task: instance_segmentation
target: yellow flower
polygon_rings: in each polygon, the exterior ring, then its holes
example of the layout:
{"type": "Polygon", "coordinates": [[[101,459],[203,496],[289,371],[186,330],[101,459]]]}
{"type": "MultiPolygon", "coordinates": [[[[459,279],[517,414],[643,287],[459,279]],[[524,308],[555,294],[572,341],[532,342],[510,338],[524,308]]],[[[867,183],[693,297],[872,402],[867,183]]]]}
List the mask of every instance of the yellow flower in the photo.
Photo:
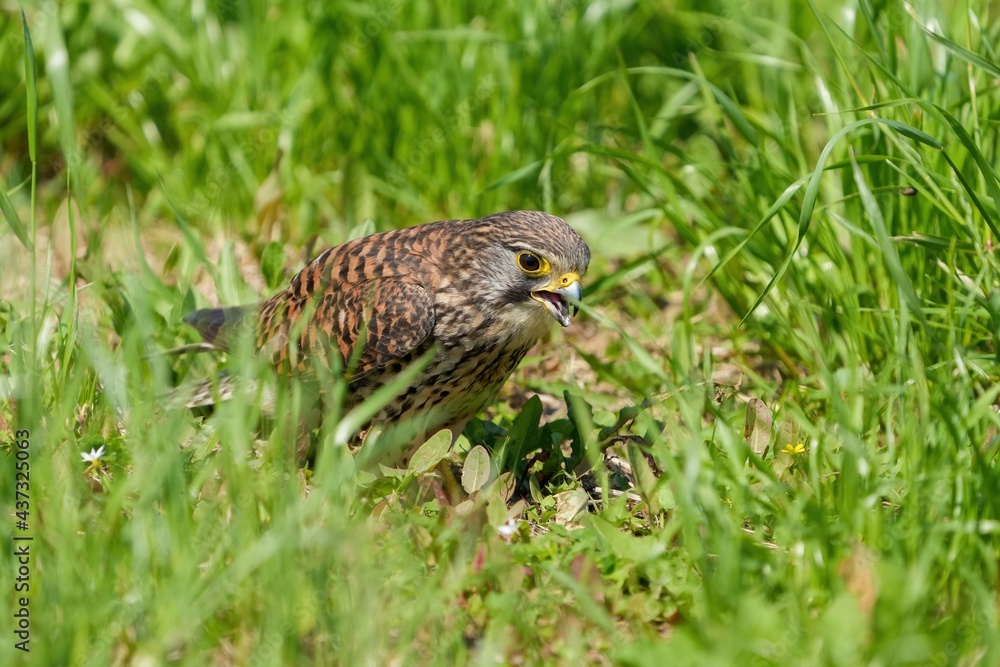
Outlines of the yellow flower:
{"type": "Polygon", "coordinates": [[[792,455],[796,455],[800,454],[805,453],[806,449],[802,443],[799,443],[794,445],[790,444],[786,444],[784,448],[780,451],[792,455]]]}

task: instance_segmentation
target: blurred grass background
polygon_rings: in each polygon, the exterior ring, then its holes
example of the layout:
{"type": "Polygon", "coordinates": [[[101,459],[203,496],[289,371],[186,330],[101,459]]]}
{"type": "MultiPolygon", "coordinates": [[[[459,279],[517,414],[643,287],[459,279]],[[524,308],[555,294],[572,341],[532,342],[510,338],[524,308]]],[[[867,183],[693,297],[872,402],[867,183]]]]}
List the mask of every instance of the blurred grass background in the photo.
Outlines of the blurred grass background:
{"type": "MultiPolygon", "coordinates": [[[[0,0],[0,183],[10,199],[0,252],[1,424],[9,467],[1,483],[6,517],[14,514],[13,431],[32,433],[33,639],[30,656],[16,651],[5,628],[2,664],[375,664],[991,665],[1000,662],[997,598],[1000,494],[996,368],[1000,319],[997,265],[998,32],[995,2],[787,1],[773,3],[550,0],[530,3],[161,1],[24,3],[33,49],[26,49],[18,5],[0,0]],[[277,429],[267,444],[254,441],[247,397],[204,424],[159,399],[169,385],[213,372],[211,359],[158,357],[157,352],[195,340],[180,318],[197,305],[246,302],[279,286],[319,249],[374,230],[520,208],[540,208],[568,218],[594,249],[584,317],[540,347],[511,382],[567,404],[538,430],[539,404],[513,396],[467,433],[471,442],[539,449],[620,447],[636,471],[636,500],[610,494],[610,473],[596,472],[603,490],[583,515],[566,510],[582,485],[577,475],[530,468],[514,536],[497,531],[507,518],[495,484],[459,511],[411,492],[431,474],[377,482],[358,478],[348,452],[331,446],[304,472],[277,429]],[[765,451],[743,437],[749,399],[760,399],[775,422],[765,451]],[[98,446],[107,452],[95,468],[79,457],[98,446]],[[662,475],[646,477],[641,447],[662,475]],[[24,63],[35,52],[37,84],[24,63]]],[[[0,571],[14,572],[8,541],[0,571]]]]}

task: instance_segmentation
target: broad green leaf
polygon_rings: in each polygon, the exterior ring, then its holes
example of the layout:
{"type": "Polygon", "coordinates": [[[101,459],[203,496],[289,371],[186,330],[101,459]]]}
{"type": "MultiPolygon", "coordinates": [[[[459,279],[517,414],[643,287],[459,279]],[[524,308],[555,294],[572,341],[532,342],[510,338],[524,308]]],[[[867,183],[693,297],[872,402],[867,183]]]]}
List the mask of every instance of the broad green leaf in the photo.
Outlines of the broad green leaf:
{"type": "Polygon", "coordinates": [[[433,435],[419,447],[408,464],[408,471],[415,473],[421,473],[433,468],[446,457],[451,447],[452,435],[449,430],[443,429],[433,435]]]}
{"type": "Polygon", "coordinates": [[[507,522],[507,508],[506,504],[500,496],[495,495],[489,498],[487,505],[486,512],[488,524],[493,528],[498,528],[507,522]]]}
{"type": "Polygon", "coordinates": [[[771,411],[764,402],[757,398],[751,398],[746,408],[744,427],[744,436],[752,451],[759,457],[764,457],[770,444],[772,429],[772,418],[771,411]]]}
{"type": "Polygon", "coordinates": [[[461,481],[464,490],[470,494],[474,493],[483,487],[489,479],[490,471],[490,457],[484,446],[478,445],[469,452],[463,468],[461,481]]]}

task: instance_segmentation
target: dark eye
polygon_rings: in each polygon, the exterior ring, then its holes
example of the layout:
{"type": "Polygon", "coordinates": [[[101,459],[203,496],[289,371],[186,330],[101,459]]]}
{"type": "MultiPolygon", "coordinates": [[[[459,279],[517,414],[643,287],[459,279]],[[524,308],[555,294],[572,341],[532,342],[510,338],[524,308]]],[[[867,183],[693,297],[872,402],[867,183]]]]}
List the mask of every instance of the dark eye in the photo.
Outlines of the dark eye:
{"type": "Polygon", "coordinates": [[[518,263],[521,269],[527,273],[536,273],[541,269],[542,263],[539,257],[532,253],[528,252],[521,252],[517,258],[518,263]]]}

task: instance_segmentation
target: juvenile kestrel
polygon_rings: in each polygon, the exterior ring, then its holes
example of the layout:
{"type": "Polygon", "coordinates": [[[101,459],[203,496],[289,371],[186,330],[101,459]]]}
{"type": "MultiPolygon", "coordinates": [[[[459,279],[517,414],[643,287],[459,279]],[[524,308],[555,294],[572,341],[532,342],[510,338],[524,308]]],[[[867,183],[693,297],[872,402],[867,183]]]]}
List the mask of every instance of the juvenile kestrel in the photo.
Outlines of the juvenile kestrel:
{"type": "Polygon", "coordinates": [[[480,219],[443,221],[371,235],[324,251],[295,276],[287,288],[258,305],[198,310],[185,318],[210,344],[227,350],[239,330],[252,331],[254,345],[272,360],[280,374],[315,381],[324,374],[344,373],[349,381],[345,409],[356,406],[431,349],[436,350],[428,366],[371,421],[384,426],[418,419],[420,436],[448,427],[457,437],[469,419],[489,405],[529,349],[543,336],[554,320],[565,327],[570,324],[571,307],[582,295],[580,279],[588,267],[591,252],[579,235],[561,219],[536,210],[498,213],[480,219]]]}

